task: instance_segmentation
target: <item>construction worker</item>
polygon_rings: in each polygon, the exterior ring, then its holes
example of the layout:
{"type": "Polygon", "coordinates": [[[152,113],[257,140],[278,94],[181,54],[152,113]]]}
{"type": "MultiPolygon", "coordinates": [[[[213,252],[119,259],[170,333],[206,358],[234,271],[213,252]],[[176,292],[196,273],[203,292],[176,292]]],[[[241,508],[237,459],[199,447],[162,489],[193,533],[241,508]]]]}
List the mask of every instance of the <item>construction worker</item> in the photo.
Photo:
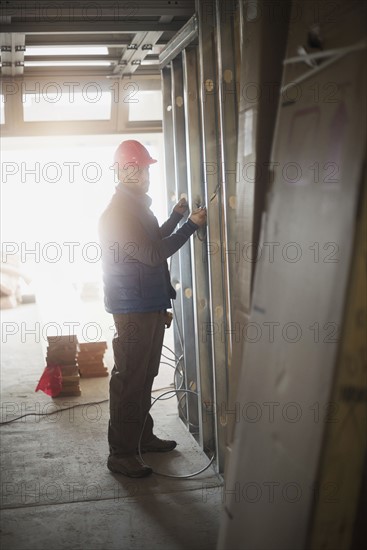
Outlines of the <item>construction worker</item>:
{"type": "Polygon", "coordinates": [[[107,465],[110,471],[133,477],[143,477],[152,473],[151,469],[140,462],[137,452],[139,440],[145,418],[147,417],[141,439],[141,452],[168,452],[176,448],[176,441],[158,439],[153,433],[153,420],[148,412],[151,405],[151,391],[154,378],[158,373],[165,326],[169,323],[167,309],[172,307],[171,300],[177,296],[170,282],[167,259],[183,246],[193,233],[206,222],[206,208],[201,208],[192,213],[188,220],[173,234],[175,227],[189,208],[184,198],[175,205],[168,219],[161,227],[150,209],[151,199],[147,194],[149,187],[149,166],[156,162],[140,142],[133,140],[122,141],[116,151],[114,159],[119,181],[112,199],[100,218],[99,229],[102,257],[105,304],[106,310],[113,315],[116,332],[113,342],[114,364],[110,381],[110,414],[108,437],[110,452],[107,465]]]}

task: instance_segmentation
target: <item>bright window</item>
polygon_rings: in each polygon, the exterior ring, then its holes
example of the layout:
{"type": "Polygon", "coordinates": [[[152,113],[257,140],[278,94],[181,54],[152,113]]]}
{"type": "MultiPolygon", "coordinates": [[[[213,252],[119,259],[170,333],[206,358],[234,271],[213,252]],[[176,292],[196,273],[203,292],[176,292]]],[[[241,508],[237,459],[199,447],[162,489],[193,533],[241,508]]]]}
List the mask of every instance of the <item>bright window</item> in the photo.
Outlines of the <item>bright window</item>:
{"type": "Polygon", "coordinates": [[[141,90],[135,94],[134,102],[129,102],[129,121],[133,122],[154,120],[162,120],[163,115],[162,98],[162,92],[159,90],[141,90]]]}
{"type": "Polygon", "coordinates": [[[112,97],[110,91],[104,91],[97,87],[90,86],[84,90],[77,92],[63,93],[57,90],[45,93],[31,92],[23,95],[23,101],[24,121],[64,121],[87,120],[109,120],[111,116],[111,111],[112,97]]]}

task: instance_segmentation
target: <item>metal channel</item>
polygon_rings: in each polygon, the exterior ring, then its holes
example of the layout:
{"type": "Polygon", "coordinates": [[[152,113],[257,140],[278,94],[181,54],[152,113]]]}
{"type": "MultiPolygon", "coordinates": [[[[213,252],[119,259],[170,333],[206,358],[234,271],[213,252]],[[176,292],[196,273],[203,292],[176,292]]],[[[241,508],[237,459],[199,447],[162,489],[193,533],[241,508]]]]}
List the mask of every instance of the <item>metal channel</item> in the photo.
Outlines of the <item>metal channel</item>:
{"type": "Polygon", "coordinates": [[[202,334],[207,335],[210,330],[213,364],[214,397],[213,402],[216,438],[216,464],[219,471],[223,472],[226,442],[226,425],[220,421],[227,409],[227,339],[225,334],[226,306],[225,280],[223,272],[222,255],[222,196],[220,166],[220,148],[218,144],[218,84],[216,76],[215,38],[216,34],[215,0],[202,2],[197,0],[197,10],[199,22],[199,42],[200,62],[199,79],[201,83],[200,90],[204,172],[205,190],[205,199],[208,209],[207,241],[210,299],[210,327],[202,327],[202,334]]]}
{"type": "MultiPolygon", "coordinates": [[[[174,148],[173,143],[173,127],[172,104],[172,88],[171,67],[166,67],[162,72],[163,119],[163,130],[165,149],[165,169],[166,177],[167,203],[169,207],[173,206],[176,197],[175,180],[174,148]]],[[[182,320],[180,292],[178,287],[179,283],[179,266],[178,255],[174,255],[170,261],[170,270],[172,283],[176,290],[178,298],[175,302],[175,316],[173,324],[174,340],[175,351],[177,355],[181,356],[183,352],[179,330],[180,324],[182,320]]]]}
{"type": "MultiPolygon", "coordinates": [[[[184,358],[183,358],[185,381],[185,388],[190,390],[197,391],[196,359],[194,336],[194,317],[190,247],[188,243],[175,254],[179,257],[180,294],[182,315],[181,320],[181,335],[183,342],[184,358]]],[[[172,101],[174,150],[175,166],[176,196],[178,200],[188,196],[186,147],[185,132],[185,114],[184,101],[183,78],[182,56],[178,55],[171,63],[172,69],[172,101]]],[[[185,421],[190,432],[197,435],[199,431],[198,410],[198,398],[192,394],[183,394],[178,396],[179,410],[181,414],[185,414],[185,421]]]]}
{"type": "MultiPolygon", "coordinates": [[[[203,232],[199,230],[190,241],[192,273],[194,320],[194,335],[197,371],[198,389],[200,397],[199,408],[199,423],[200,429],[199,442],[203,449],[210,454],[215,451],[215,446],[213,412],[213,381],[211,348],[209,344],[211,338],[203,338],[202,326],[210,326],[208,263],[202,259],[206,257],[206,240],[203,236],[203,232]]],[[[205,202],[205,188],[204,184],[200,137],[200,115],[198,73],[198,56],[197,47],[190,47],[183,51],[184,98],[186,117],[186,138],[188,197],[189,206],[194,209],[205,202]]]]}
{"type": "Polygon", "coordinates": [[[1,57],[1,74],[4,76],[18,76],[23,75],[24,71],[25,34],[20,33],[0,33],[1,57]]]}
{"type": "Polygon", "coordinates": [[[23,2],[2,2],[0,14],[3,18],[9,17],[27,21],[27,19],[40,21],[44,20],[51,23],[55,22],[58,19],[69,21],[86,19],[95,21],[98,19],[99,23],[103,23],[106,18],[122,22],[127,19],[129,20],[150,17],[159,17],[163,16],[180,17],[190,17],[193,13],[195,4],[193,0],[176,1],[158,0],[140,0],[135,2],[122,0],[105,0],[100,3],[85,2],[85,0],[63,0],[63,2],[57,3],[46,0],[37,0],[37,2],[33,2],[26,0],[23,2]]]}
{"type": "Polygon", "coordinates": [[[102,31],[104,34],[109,33],[134,33],[142,31],[147,32],[151,31],[158,32],[178,32],[182,27],[182,21],[174,21],[167,23],[158,21],[149,21],[140,19],[134,20],[106,20],[101,28],[101,21],[96,21],[74,20],[70,21],[62,20],[53,21],[51,26],[47,21],[36,22],[23,20],[18,22],[4,23],[2,26],[2,31],[8,33],[16,33],[35,34],[47,34],[51,35],[59,34],[98,33],[102,31]]]}
{"type": "Polygon", "coordinates": [[[164,49],[159,56],[159,61],[161,69],[162,68],[173,59],[187,46],[196,38],[197,34],[197,18],[195,14],[191,18],[173,38],[169,41],[164,49]]]}
{"type": "MultiPolygon", "coordinates": [[[[220,0],[216,0],[216,15],[217,19],[216,34],[216,39],[218,63],[218,97],[221,165],[220,165],[222,197],[222,258],[224,269],[224,282],[226,305],[226,316],[224,322],[225,328],[224,332],[227,342],[227,358],[228,372],[232,367],[232,338],[238,337],[234,330],[232,319],[232,313],[235,304],[233,291],[236,279],[236,269],[240,254],[236,230],[236,191],[237,169],[237,146],[238,124],[237,91],[235,56],[235,39],[234,20],[236,13],[236,2],[232,0],[226,0],[224,5],[220,0]]],[[[228,420],[233,419],[233,415],[228,417],[226,410],[222,410],[220,422],[228,426],[228,420]]]]}
{"type": "Polygon", "coordinates": [[[163,34],[162,32],[139,32],[134,37],[131,44],[125,49],[119,61],[118,65],[114,70],[114,74],[118,73],[120,76],[128,74],[130,75],[135,72],[145,58],[151,51],[154,46],[163,34]]]}

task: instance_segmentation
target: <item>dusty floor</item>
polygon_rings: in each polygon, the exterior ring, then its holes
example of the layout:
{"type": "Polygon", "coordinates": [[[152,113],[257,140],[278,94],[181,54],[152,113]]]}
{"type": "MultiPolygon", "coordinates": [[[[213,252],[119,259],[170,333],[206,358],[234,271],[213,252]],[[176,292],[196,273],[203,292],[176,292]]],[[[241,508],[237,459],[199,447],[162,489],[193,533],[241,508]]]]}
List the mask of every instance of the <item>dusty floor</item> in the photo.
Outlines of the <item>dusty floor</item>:
{"type": "MultiPolygon", "coordinates": [[[[107,449],[106,432],[108,420],[108,402],[86,405],[108,399],[108,378],[81,379],[82,396],[53,399],[41,392],[35,393],[34,389],[43,370],[45,342],[42,331],[47,323],[60,323],[77,318],[81,324],[78,330],[97,319],[104,338],[111,344],[111,317],[104,313],[99,302],[79,303],[77,317],[73,314],[67,319],[62,311],[59,316],[51,315],[52,304],[45,295],[36,304],[24,304],[15,309],[2,311],[2,423],[27,412],[48,413],[57,410],[53,416],[28,416],[0,427],[2,479],[1,508],[1,526],[2,546],[3,550],[55,550],[180,549],[211,550],[215,548],[221,507],[221,481],[212,467],[191,479],[173,479],[156,474],[141,480],[134,480],[121,475],[113,475],[106,469],[107,449]],[[62,413],[61,409],[76,404],[83,405],[62,413]]],[[[178,449],[165,455],[147,454],[144,459],[157,471],[178,476],[201,470],[209,461],[178,418],[175,399],[157,402],[152,411],[155,421],[157,435],[178,440],[178,449]]],[[[172,383],[173,368],[163,364],[155,383],[155,396],[172,383]]],[[[112,369],[111,345],[106,354],[106,365],[112,369]]],[[[172,329],[167,332],[166,342],[172,348],[172,329]]]]}

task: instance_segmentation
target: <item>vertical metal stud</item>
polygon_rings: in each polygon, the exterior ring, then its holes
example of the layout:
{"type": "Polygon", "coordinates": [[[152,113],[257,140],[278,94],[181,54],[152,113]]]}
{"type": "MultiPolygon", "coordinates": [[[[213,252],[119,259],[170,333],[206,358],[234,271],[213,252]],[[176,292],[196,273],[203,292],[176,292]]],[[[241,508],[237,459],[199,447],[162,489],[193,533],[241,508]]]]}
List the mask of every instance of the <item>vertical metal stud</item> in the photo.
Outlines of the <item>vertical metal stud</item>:
{"type": "MultiPolygon", "coordinates": [[[[163,127],[165,150],[165,166],[167,194],[167,203],[169,210],[173,205],[176,198],[175,173],[173,138],[172,92],[172,79],[170,65],[162,70],[162,85],[163,107],[163,127]]],[[[176,352],[180,357],[183,352],[182,343],[182,339],[180,335],[180,331],[181,313],[180,300],[176,300],[177,304],[174,305],[175,309],[175,314],[179,317],[174,320],[173,326],[174,336],[174,343],[176,352]]],[[[178,294],[179,274],[178,255],[171,257],[171,268],[170,270],[172,283],[178,294]]]]}
{"type": "MultiPolygon", "coordinates": [[[[213,412],[213,380],[211,348],[209,344],[210,340],[201,329],[210,326],[209,297],[209,285],[207,263],[202,261],[206,255],[206,246],[205,231],[199,230],[190,243],[191,249],[194,317],[195,328],[194,333],[198,386],[201,401],[199,405],[199,420],[200,428],[199,441],[205,452],[214,453],[215,447],[213,412]]],[[[199,90],[198,81],[198,56],[196,47],[190,47],[183,51],[184,97],[186,120],[186,143],[188,190],[188,198],[190,209],[195,209],[204,202],[205,192],[201,151],[199,90]]]]}
{"type": "MultiPolygon", "coordinates": [[[[233,312],[236,306],[234,291],[236,280],[236,275],[240,254],[240,246],[236,229],[236,210],[237,206],[236,193],[236,187],[238,178],[237,159],[238,115],[238,79],[235,54],[238,50],[237,42],[239,38],[235,31],[235,18],[238,13],[238,4],[233,0],[227,0],[224,4],[220,0],[216,0],[216,15],[217,19],[216,34],[216,40],[218,63],[218,96],[220,144],[221,152],[221,175],[223,200],[222,204],[223,228],[223,256],[227,312],[225,321],[227,340],[228,374],[228,411],[236,410],[235,395],[236,395],[233,371],[236,370],[238,359],[233,356],[232,339],[236,342],[239,337],[238,330],[239,323],[233,323],[233,312]]],[[[226,443],[230,441],[235,418],[233,414],[227,415],[225,410],[221,420],[227,427],[226,443]]]]}
{"type": "MultiPolygon", "coordinates": [[[[184,387],[190,390],[197,391],[196,358],[194,340],[194,317],[192,287],[191,262],[190,248],[188,244],[178,251],[179,265],[180,286],[178,297],[181,302],[181,335],[183,343],[184,356],[183,360],[185,375],[184,387]]],[[[176,194],[178,200],[183,197],[187,198],[188,193],[187,178],[187,168],[185,130],[185,115],[183,81],[182,57],[180,53],[171,63],[172,69],[172,99],[173,133],[175,168],[176,194]]],[[[199,430],[198,411],[198,398],[192,394],[178,395],[179,404],[185,404],[185,420],[191,432],[198,434],[199,430]]]]}
{"type": "MultiPolygon", "coordinates": [[[[196,4],[199,22],[200,81],[201,117],[203,144],[204,178],[205,182],[206,203],[208,208],[208,225],[207,229],[208,249],[208,260],[210,299],[210,331],[213,362],[214,400],[213,404],[216,438],[216,463],[219,470],[223,471],[226,440],[226,426],[221,420],[223,412],[227,409],[227,343],[225,322],[226,316],[225,284],[222,260],[222,213],[221,209],[222,197],[220,169],[220,148],[218,144],[218,85],[216,75],[215,42],[216,27],[215,0],[205,1],[198,0],[196,4]]],[[[208,334],[208,327],[202,327],[202,331],[208,334]]]]}
{"type": "MultiPolygon", "coordinates": [[[[226,329],[227,344],[228,370],[231,370],[232,354],[232,312],[234,305],[233,301],[234,297],[233,290],[236,278],[236,265],[239,259],[239,249],[236,232],[236,192],[237,170],[237,145],[238,123],[236,67],[234,53],[236,51],[235,44],[234,19],[236,12],[236,1],[228,0],[224,3],[219,0],[216,0],[216,39],[218,63],[218,100],[221,161],[220,167],[222,191],[222,215],[223,219],[222,230],[224,277],[225,283],[226,315],[224,322],[226,329]]],[[[227,413],[223,410],[224,414],[221,421],[227,425],[227,413]]]]}

